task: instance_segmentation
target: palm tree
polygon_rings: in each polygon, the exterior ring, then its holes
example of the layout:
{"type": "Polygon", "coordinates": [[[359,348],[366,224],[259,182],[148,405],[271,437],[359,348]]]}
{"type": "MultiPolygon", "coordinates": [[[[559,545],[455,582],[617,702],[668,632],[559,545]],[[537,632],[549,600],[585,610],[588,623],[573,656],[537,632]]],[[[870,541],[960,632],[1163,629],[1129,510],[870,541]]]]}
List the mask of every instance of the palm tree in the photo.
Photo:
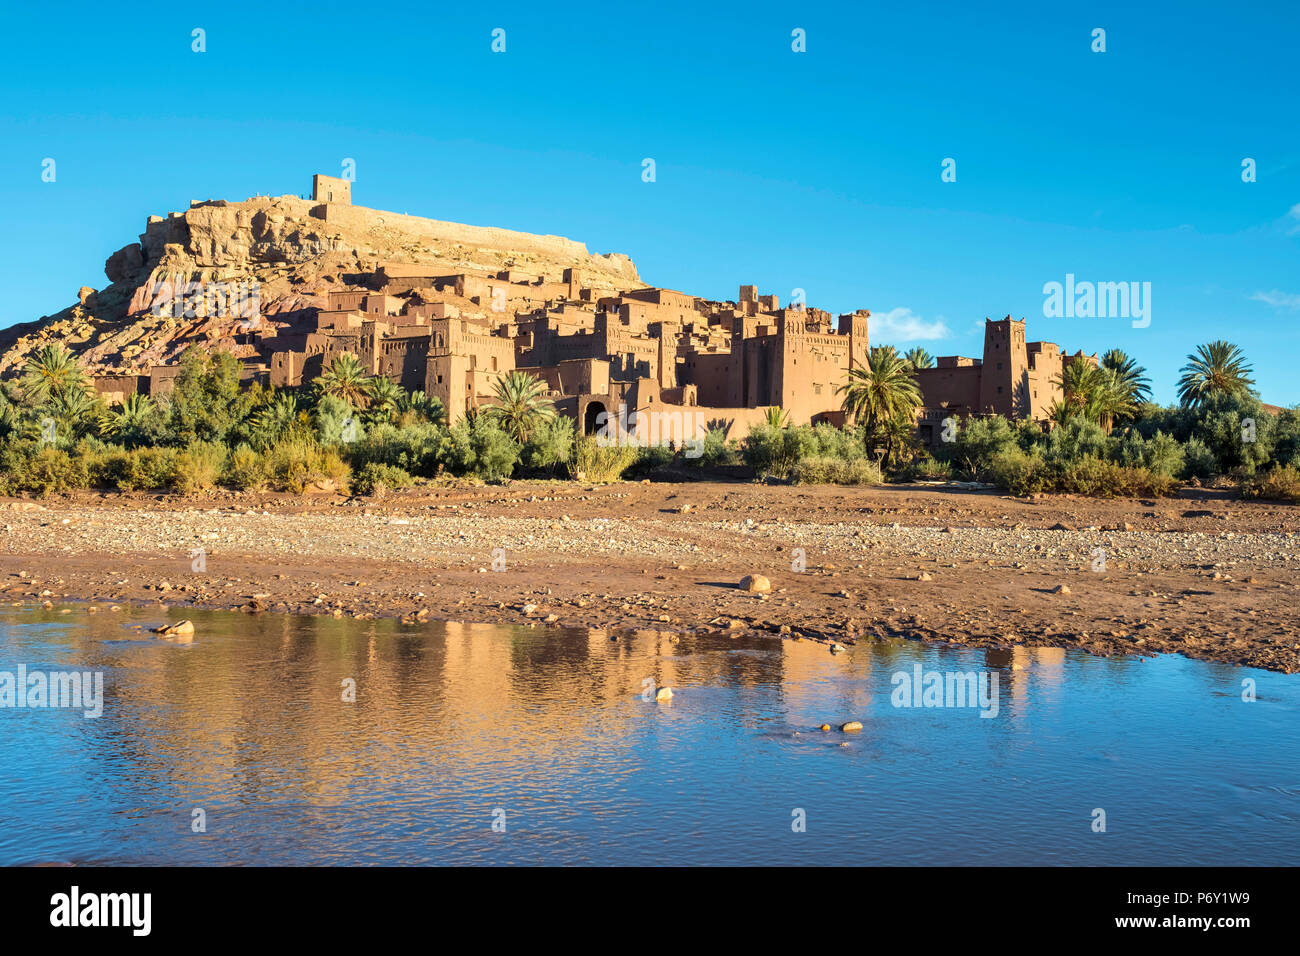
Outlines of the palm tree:
{"type": "Polygon", "coordinates": [[[483,410],[483,414],[516,441],[520,443],[526,442],[534,429],[554,418],[556,413],[553,403],[545,395],[547,387],[543,381],[525,372],[513,371],[501,377],[496,383],[494,401],[483,410]]]}
{"type": "Polygon", "coordinates": [[[1151,397],[1150,381],[1145,368],[1137,364],[1135,360],[1122,350],[1115,348],[1109,350],[1102,356],[1101,367],[1111,373],[1120,391],[1130,397],[1135,405],[1149,401],[1151,397]]]}
{"type": "Polygon", "coordinates": [[[911,366],[912,368],[917,370],[930,368],[934,366],[934,359],[923,347],[914,347],[904,354],[904,358],[911,366]]]}
{"type": "Polygon", "coordinates": [[[402,416],[409,416],[415,420],[421,420],[436,424],[442,423],[445,418],[445,407],[441,399],[436,396],[428,396],[422,389],[410,392],[404,392],[399,403],[399,411],[402,416]]]}
{"type": "Polygon", "coordinates": [[[847,382],[837,390],[844,396],[842,407],[849,418],[864,423],[868,444],[884,436],[891,421],[911,422],[922,400],[912,367],[889,346],[870,350],[866,366],[857,366],[850,369],[847,382]]]}
{"type": "Polygon", "coordinates": [[[102,437],[110,439],[122,439],[138,434],[144,427],[154,412],[156,407],[152,399],[148,395],[134,394],[127,397],[119,409],[107,411],[99,420],[99,432],[102,437]]]}
{"type": "Polygon", "coordinates": [[[271,445],[278,439],[293,425],[299,414],[298,401],[295,395],[282,392],[253,415],[251,423],[256,438],[262,445],[271,445]]]}
{"type": "Polygon", "coordinates": [[[43,346],[27,360],[22,385],[23,397],[30,404],[38,404],[54,395],[74,390],[84,391],[88,383],[85,372],[70,351],[60,344],[48,344],[43,346]]]}
{"type": "Polygon", "coordinates": [[[364,408],[369,400],[368,381],[370,377],[355,356],[350,353],[341,353],[334,358],[323,374],[314,380],[314,384],[322,395],[330,395],[340,398],[354,408],[364,408]]]}
{"type": "Polygon", "coordinates": [[[1186,407],[1198,407],[1207,400],[1217,395],[1230,395],[1239,396],[1248,394],[1254,381],[1249,375],[1253,368],[1246,362],[1244,353],[1239,347],[1223,340],[1216,340],[1205,345],[1198,345],[1195,354],[1188,354],[1188,363],[1183,366],[1178,388],[1180,403],[1186,407]]]}
{"type": "Polygon", "coordinates": [[[406,393],[402,387],[386,375],[381,375],[370,379],[367,384],[367,392],[370,414],[374,420],[391,421],[398,413],[406,393]]]}
{"type": "Polygon", "coordinates": [[[1112,371],[1080,358],[1065,362],[1062,372],[1054,382],[1062,388],[1063,398],[1059,411],[1055,406],[1050,416],[1060,424],[1078,414],[1098,423],[1109,433],[1118,417],[1130,416],[1135,412],[1137,403],[1132,394],[1121,387],[1112,371]]]}
{"type": "Polygon", "coordinates": [[[56,391],[46,407],[54,419],[60,426],[63,433],[79,432],[98,418],[97,413],[102,407],[99,401],[82,388],[69,388],[56,391]]]}
{"type": "Polygon", "coordinates": [[[781,429],[785,428],[789,423],[789,413],[779,406],[770,406],[765,413],[765,424],[772,428],[781,429]]]}

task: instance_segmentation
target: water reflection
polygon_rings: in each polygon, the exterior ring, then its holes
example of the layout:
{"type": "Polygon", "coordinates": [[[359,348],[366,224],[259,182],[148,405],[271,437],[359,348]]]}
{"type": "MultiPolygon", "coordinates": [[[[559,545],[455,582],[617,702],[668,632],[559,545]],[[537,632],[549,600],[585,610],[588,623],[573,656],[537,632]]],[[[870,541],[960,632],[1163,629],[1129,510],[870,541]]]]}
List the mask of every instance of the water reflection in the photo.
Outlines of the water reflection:
{"type": "Polygon", "coordinates": [[[618,632],[194,613],[197,637],[186,645],[127,629],[144,617],[6,608],[0,615],[0,672],[17,666],[103,670],[104,716],[92,721],[62,710],[0,710],[0,863],[67,861],[133,863],[1229,863],[1296,863],[1298,678],[1174,659],[1104,660],[1055,649],[966,650],[900,641],[859,647],[835,657],[819,644],[715,635],[679,638],[656,631],[618,632]],[[987,720],[971,707],[893,707],[894,676],[919,666],[926,673],[993,673],[997,681],[997,716],[987,720]],[[676,691],[665,704],[642,700],[648,680],[676,691]],[[1258,682],[1260,701],[1242,703],[1239,682],[1247,674],[1258,682]],[[1109,832],[1092,833],[1090,813],[1107,808],[1109,832]],[[790,828],[794,809],[807,812],[807,833],[790,828]],[[858,735],[820,729],[861,720],[858,735]],[[194,810],[206,817],[206,832],[193,832],[194,810]]]}

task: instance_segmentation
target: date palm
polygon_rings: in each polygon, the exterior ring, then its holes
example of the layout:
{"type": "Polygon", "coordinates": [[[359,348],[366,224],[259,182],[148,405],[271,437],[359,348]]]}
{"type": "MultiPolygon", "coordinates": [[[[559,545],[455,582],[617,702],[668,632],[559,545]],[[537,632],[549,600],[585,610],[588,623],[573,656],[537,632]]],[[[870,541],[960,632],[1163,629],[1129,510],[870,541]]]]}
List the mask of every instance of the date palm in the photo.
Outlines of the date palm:
{"type": "Polygon", "coordinates": [[[442,423],[445,419],[445,407],[441,399],[436,396],[429,396],[422,389],[410,392],[404,392],[399,405],[399,411],[403,416],[410,415],[413,419],[426,421],[435,424],[442,423]]]}
{"type": "Polygon", "coordinates": [[[849,369],[848,380],[837,390],[843,397],[842,409],[850,419],[864,424],[869,443],[884,438],[889,422],[896,421],[911,423],[922,399],[911,365],[889,346],[871,350],[865,366],[857,366],[849,369]]]}
{"type": "Polygon", "coordinates": [[[340,398],[354,408],[365,408],[369,400],[368,384],[370,378],[356,356],[349,353],[343,353],[334,357],[330,364],[314,382],[320,393],[340,398]]]}
{"type": "Polygon", "coordinates": [[[120,408],[107,411],[99,420],[99,432],[102,438],[120,441],[129,445],[133,443],[132,439],[142,434],[149,420],[156,411],[156,405],[148,395],[132,394],[125,399],[120,408]]]}
{"type": "Polygon", "coordinates": [[[934,367],[934,359],[924,348],[918,347],[914,347],[905,353],[904,358],[911,366],[914,369],[927,369],[934,367]]]}
{"type": "Polygon", "coordinates": [[[772,406],[767,409],[764,415],[765,424],[773,428],[782,429],[788,426],[789,422],[789,413],[779,406],[772,406]]]}
{"type": "Polygon", "coordinates": [[[367,385],[367,395],[369,402],[369,413],[374,420],[390,421],[398,414],[406,394],[403,388],[386,375],[381,375],[370,379],[367,385]]]}
{"type": "Polygon", "coordinates": [[[1188,362],[1183,366],[1178,388],[1180,403],[1186,407],[1198,407],[1207,400],[1218,395],[1246,395],[1255,381],[1249,376],[1252,369],[1240,347],[1223,340],[1217,340],[1197,347],[1196,353],[1188,355],[1188,362]]]}
{"type": "Polygon", "coordinates": [[[68,349],[60,344],[48,344],[43,346],[28,359],[22,381],[22,390],[25,401],[34,405],[60,394],[76,390],[84,392],[88,384],[87,376],[76,359],[68,349]]]}
{"type": "Polygon", "coordinates": [[[513,439],[520,443],[526,442],[536,428],[554,418],[556,414],[553,402],[546,396],[547,385],[541,380],[523,371],[512,371],[501,377],[496,383],[493,402],[483,409],[483,414],[513,439]]]}
{"type": "Polygon", "coordinates": [[[1145,368],[1137,364],[1135,360],[1121,349],[1109,349],[1102,357],[1100,366],[1111,374],[1119,390],[1131,399],[1135,405],[1148,401],[1151,397],[1150,381],[1145,368]]]}
{"type": "Polygon", "coordinates": [[[1112,371],[1080,358],[1067,362],[1054,382],[1062,388],[1063,398],[1060,411],[1053,409],[1052,418],[1058,421],[1080,415],[1098,423],[1109,433],[1118,417],[1132,414],[1136,408],[1136,402],[1131,392],[1121,387],[1112,371]]]}
{"type": "Polygon", "coordinates": [[[293,425],[299,414],[298,401],[295,395],[287,393],[280,393],[270,402],[257,411],[252,417],[252,424],[256,439],[263,445],[270,445],[279,438],[293,425]]]}

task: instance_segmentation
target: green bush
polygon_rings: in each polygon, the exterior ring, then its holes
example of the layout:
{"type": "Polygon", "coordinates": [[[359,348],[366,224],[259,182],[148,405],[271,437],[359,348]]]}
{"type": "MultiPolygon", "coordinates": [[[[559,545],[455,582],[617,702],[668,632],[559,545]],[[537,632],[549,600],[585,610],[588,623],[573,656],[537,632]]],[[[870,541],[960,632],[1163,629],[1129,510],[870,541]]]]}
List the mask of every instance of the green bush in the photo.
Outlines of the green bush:
{"type": "Polygon", "coordinates": [[[457,474],[466,474],[485,479],[508,478],[519,460],[520,446],[486,416],[478,415],[471,421],[464,417],[450,429],[440,453],[440,459],[447,468],[457,474]]]}
{"type": "Polygon", "coordinates": [[[336,449],[323,447],[311,439],[295,437],[281,440],[267,450],[263,458],[268,481],[275,490],[302,493],[310,484],[333,482],[341,491],[346,490],[351,469],[341,458],[336,449]]]}
{"type": "Polygon", "coordinates": [[[415,482],[410,474],[397,466],[375,463],[371,463],[364,466],[352,481],[352,491],[358,494],[379,496],[388,491],[411,486],[415,482]]]}
{"type": "Polygon", "coordinates": [[[1184,463],[1181,476],[1186,479],[1208,480],[1218,473],[1219,467],[1218,461],[1212,450],[1197,437],[1190,437],[1183,446],[1184,463]]]}
{"type": "Polygon", "coordinates": [[[987,418],[967,420],[959,429],[955,438],[948,449],[949,458],[952,464],[972,480],[984,480],[995,459],[1007,452],[1019,448],[1018,433],[1004,417],[992,416],[987,418]]]}
{"type": "Polygon", "coordinates": [[[64,493],[90,487],[90,471],[87,456],[52,446],[36,447],[36,443],[24,442],[6,446],[4,454],[0,455],[0,493],[8,495],[33,494],[43,498],[52,493],[64,493]]]}
{"type": "Polygon", "coordinates": [[[1064,492],[1096,497],[1132,497],[1163,496],[1171,493],[1175,484],[1172,478],[1155,474],[1144,467],[1129,467],[1092,456],[1086,456],[1061,467],[1058,487],[1064,492]]]}
{"type": "Polygon", "coordinates": [[[741,443],[742,460],[760,475],[769,475],[780,478],[787,478],[800,460],[818,454],[818,443],[812,429],[805,426],[778,428],[765,423],[753,425],[747,438],[741,443]]]}
{"type": "Polygon", "coordinates": [[[1018,447],[1001,452],[990,464],[986,470],[993,482],[1014,495],[1021,496],[1055,490],[1057,480],[1052,468],[1040,456],[1027,453],[1018,447]]]}
{"type": "Polygon", "coordinates": [[[810,456],[799,461],[791,471],[791,477],[794,482],[800,484],[829,484],[852,485],[866,484],[873,485],[882,483],[883,477],[879,464],[862,457],[850,460],[827,456],[810,456]]]}
{"type": "Polygon", "coordinates": [[[930,457],[923,457],[912,465],[911,472],[913,478],[924,481],[949,480],[952,476],[952,467],[948,462],[940,461],[930,457]]]}
{"type": "Polygon", "coordinates": [[[241,444],[229,454],[221,481],[239,490],[259,490],[266,484],[268,477],[262,456],[245,444],[241,444]]]}
{"type": "Polygon", "coordinates": [[[222,475],[227,455],[227,451],[224,445],[211,442],[194,442],[177,453],[174,460],[173,487],[180,493],[192,493],[212,488],[222,475]]]}
{"type": "Polygon", "coordinates": [[[166,489],[173,484],[176,472],[176,450],[171,448],[141,447],[124,453],[121,458],[114,457],[107,465],[107,476],[118,489],[124,491],[152,491],[166,489]]]}
{"type": "Polygon", "coordinates": [[[1241,485],[1242,498],[1279,500],[1294,503],[1300,503],[1300,468],[1288,466],[1275,466],[1266,472],[1256,474],[1245,479],[1241,485]]]}
{"type": "Polygon", "coordinates": [[[601,445],[593,438],[588,436],[578,439],[572,468],[574,477],[590,482],[608,482],[620,480],[624,474],[639,461],[643,449],[631,444],[601,445]]]}
{"type": "Polygon", "coordinates": [[[521,464],[530,471],[552,474],[559,467],[568,465],[574,456],[575,429],[574,420],[558,415],[536,426],[521,450],[521,464]]]}

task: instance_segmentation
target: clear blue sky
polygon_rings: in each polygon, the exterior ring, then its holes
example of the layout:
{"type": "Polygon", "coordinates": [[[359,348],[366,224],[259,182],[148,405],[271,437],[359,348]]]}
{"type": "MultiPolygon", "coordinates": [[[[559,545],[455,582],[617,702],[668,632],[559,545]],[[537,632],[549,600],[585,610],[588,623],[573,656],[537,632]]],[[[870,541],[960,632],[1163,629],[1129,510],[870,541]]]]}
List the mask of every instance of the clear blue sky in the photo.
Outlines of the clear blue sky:
{"type": "Polygon", "coordinates": [[[0,38],[0,280],[0,327],[66,308],[80,285],[104,286],[103,259],[142,232],[146,215],[184,209],[190,200],[307,192],[312,172],[339,173],[344,157],[357,160],[354,202],[375,208],[577,238],[594,251],[630,254],[646,281],[713,298],[733,298],[742,282],[782,296],[803,287],[813,307],[873,310],[873,343],[921,344],[934,354],[980,354],[983,317],[1027,316],[1030,336],[1089,352],[1122,346],[1150,369],[1159,400],[1171,401],[1178,368],[1195,344],[1224,336],[1246,348],[1265,401],[1299,403],[1300,239],[1300,3],[1000,4],[731,4],[384,4],[8,5],[0,38]],[[1127,319],[1044,318],[1042,286],[1069,273],[1081,280],[1152,282],[1152,324],[1135,330],[1127,319]],[[957,182],[941,183],[941,160],[957,160],[957,182]],[[191,52],[193,28],[206,29],[207,53],[191,52]],[[491,30],[506,29],[506,53],[491,52],[491,30]],[[807,53],[791,52],[792,29],[806,30],[807,53]],[[1242,183],[1243,158],[1257,160],[1257,182],[1242,183]],[[1106,29],[1106,53],[1092,53],[1092,30],[1106,29]],[[55,183],[40,181],[44,158],[57,160],[55,183]],[[642,159],[655,159],[657,181],[642,182],[642,159]]]}

